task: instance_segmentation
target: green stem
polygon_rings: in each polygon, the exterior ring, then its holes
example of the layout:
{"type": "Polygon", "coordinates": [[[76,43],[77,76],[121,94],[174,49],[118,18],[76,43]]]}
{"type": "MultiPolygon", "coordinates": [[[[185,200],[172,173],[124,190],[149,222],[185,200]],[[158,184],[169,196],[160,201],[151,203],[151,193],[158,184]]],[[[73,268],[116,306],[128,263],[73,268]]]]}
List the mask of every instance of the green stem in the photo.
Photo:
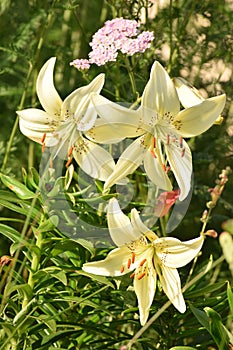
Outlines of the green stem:
{"type": "Polygon", "coordinates": [[[137,100],[138,98],[138,94],[136,86],[136,84],[134,76],[133,70],[130,64],[129,60],[127,56],[124,57],[125,63],[125,65],[127,69],[129,76],[131,84],[133,94],[136,98],[137,100]]]}
{"type": "MultiPolygon", "coordinates": [[[[40,262],[41,251],[42,247],[43,240],[43,236],[41,232],[38,232],[36,238],[37,236],[36,246],[38,249],[32,251],[32,261],[27,284],[31,287],[32,291],[34,287],[34,283],[33,278],[35,272],[37,272],[40,262]]],[[[27,296],[26,295],[22,303],[22,309],[26,307],[30,300],[29,300],[27,296]]]]}

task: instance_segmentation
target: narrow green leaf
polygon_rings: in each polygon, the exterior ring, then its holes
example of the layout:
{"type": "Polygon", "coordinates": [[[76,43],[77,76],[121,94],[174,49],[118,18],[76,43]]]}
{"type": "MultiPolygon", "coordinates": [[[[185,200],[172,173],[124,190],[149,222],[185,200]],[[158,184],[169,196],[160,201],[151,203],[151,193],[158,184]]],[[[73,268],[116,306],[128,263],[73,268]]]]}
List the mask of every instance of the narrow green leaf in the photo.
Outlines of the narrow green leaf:
{"type": "Polygon", "coordinates": [[[74,241],[76,242],[86,249],[92,254],[90,255],[94,255],[95,251],[93,243],[84,239],[80,238],[74,241]]]}
{"type": "Polygon", "coordinates": [[[41,280],[43,273],[53,277],[58,280],[63,284],[66,286],[67,284],[67,280],[65,272],[60,268],[52,266],[51,267],[47,267],[43,269],[40,270],[34,274],[34,279],[40,278],[41,280]]]}
{"type": "Polygon", "coordinates": [[[220,350],[229,350],[228,344],[229,342],[229,337],[223,324],[222,323],[221,316],[214,310],[209,307],[205,307],[204,309],[209,318],[210,329],[210,333],[219,349],[220,350]]]}
{"type": "Polygon", "coordinates": [[[44,323],[54,334],[56,331],[56,322],[54,318],[53,320],[50,316],[49,318],[48,315],[42,314],[37,317],[37,322],[40,323],[44,323]]]}
{"type": "Polygon", "coordinates": [[[47,219],[40,223],[39,227],[35,230],[37,231],[42,232],[48,232],[54,229],[58,223],[59,219],[58,220],[58,216],[54,215],[52,216],[48,219],[47,219]]]}
{"type": "Polygon", "coordinates": [[[0,233],[2,234],[9,239],[15,243],[17,242],[18,243],[24,244],[27,242],[23,240],[19,232],[13,228],[7,225],[3,224],[0,223],[0,233]]]}
{"type": "Polygon", "coordinates": [[[209,319],[204,311],[198,309],[190,304],[189,303],[190,308],[194,315],[202,326],[207,329],[208,332],[210,332],[209,319]]]}
{"type": "Polygon", "coordinates": [[[82,275],[90,278],[96,281],[109,286],[112,288],[115,288],[113,284],[105,277],[92,274],[86,272],[82,270],[76,270],[75,272],[80,275],[82,275]]]}
{"type": "Polygon", "coordinates": [[[28,215],[29,211],[30,210],[32,218],[36,218],[39,220],[41,213],[37,210],[35,208],[31,208],[28,204],[23,202],[23,201],[17,205],[13,203],[6,201],[8,200],[2,200],[0,197],[0,205],[18,213],[22,214],[26,216],[28,215]]]}
{"type": "Polygon", "coordinates": [[[10,296],[11,294],[12,293],[17,290],[18,291],[25,297],[29,300],[32,298],[33,294],[31,287],[27,284],[21,284],[19,285],[15,284],[11,283],[13,284],[7,284],[5,289],[6,295],[10,296]]]}
{"type": "Polygon", "coordinates": [[[195,348],[187,346],[176,346],[169,349],[170,350],[197,350],[195,348]]]}
{"type": "Polygon", "coordinates": [[[233,293],[229,282],[228,281],[227,290],[227,295],[230,308],[232,320],[233,320],[233,293]]]}
{"type": "Polygon", "coordinates": [[[19,198],[24,199],[31,199],[35,197],[35,193],[34,193],[31,191],[24,185],[17,180],[6,175],[2,174],[0,174],[0,177],[5,186],[6,186],[16,194],[19,198]]]}
{"type": "Polygon", "coordinates": [[[189,292],[185,292],[185,296],[188,298],[194,298],[205,295],[210,293],[215,292],[225,286],[226,282],[227,281],[222,281],[220,282],[208,285],[203,288],[195,290],[189,292]]]}

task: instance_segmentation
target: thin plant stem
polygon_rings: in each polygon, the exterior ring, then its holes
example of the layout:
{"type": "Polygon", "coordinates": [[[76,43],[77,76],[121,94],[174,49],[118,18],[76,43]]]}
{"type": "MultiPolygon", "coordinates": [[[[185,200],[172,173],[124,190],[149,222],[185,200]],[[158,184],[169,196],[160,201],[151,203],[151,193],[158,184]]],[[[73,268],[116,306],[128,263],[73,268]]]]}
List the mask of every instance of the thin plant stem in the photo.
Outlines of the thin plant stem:
{"type": "Polygon", "coordinates": [[[126,67],[128,72],[131,84],[133,94],[136,98],[137,100],[138,98],[138,94],[135,80],[133,71],[130,64],[129,60],[127,56],[124,57],[125,65],[126,67]]]}

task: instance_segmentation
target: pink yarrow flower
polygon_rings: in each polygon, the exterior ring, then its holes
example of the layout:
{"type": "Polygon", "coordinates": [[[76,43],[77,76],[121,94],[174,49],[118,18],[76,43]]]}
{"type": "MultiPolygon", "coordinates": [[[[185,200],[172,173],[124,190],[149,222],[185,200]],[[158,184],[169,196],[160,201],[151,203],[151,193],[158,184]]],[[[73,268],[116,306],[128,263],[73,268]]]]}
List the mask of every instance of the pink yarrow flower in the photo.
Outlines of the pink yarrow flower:
{"type": "Polygon", "coordinates": [[[85,59],[77,59],[75,60],[71,62],[70,61],[70,66],[73,66],[79,70],[87,70],[91,67],[90,66],[89,60],[85,59]]]}
{"type": "Polygon", "coordinates": [[[115,19],[106,21],[103,27],[101,28],[94,34],[90,43],[92,50],[89,54],[89,59],[76,59],[69,64],[80,70],[85,69],[89,69],[91,64],[95,64],[99,66],[103,65],[108,62],[116,61],[119,51],[125,54],[132,55],[136,53],[143,53],[146,49],[150,47],[151,43],[154,39],[154,35],[153,32],[147,31],[139,32],[140,23],[134,20],[125,19],[121,18],[115,18],[115,19]]]}

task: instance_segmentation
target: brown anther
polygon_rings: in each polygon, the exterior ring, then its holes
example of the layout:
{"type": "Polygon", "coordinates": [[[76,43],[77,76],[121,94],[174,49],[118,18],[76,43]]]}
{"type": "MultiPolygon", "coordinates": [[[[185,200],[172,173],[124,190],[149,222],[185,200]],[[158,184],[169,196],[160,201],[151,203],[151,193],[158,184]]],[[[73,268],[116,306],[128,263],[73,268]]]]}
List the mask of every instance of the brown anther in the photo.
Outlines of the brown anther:
{"type": "Polygon", "coordinates": [[[169,145],[170,143],[170,135],[168,133],[166,136],[166,145],[169,145]]]}
{"type": "Polygon", "coordinates": [[[70,157],[71,156],[73,151],[73,147],[71,146],[68,152],[68,157],[70,157]]]}
{"type": "Polygon", "coordinates": [[[70,156],[65,166],[68,167],[72,162],[73,158],[71,157],[70,156]]]}
{"type": "Polygon", "coordinates": [[[155,153],[154,149],[152,150],[151,148],[150,152],[154,158],[158,158],[157,157],[155,153]]]}
{"type": "Polygon", "coordinates": [[[135,261],[135,257],[137,255],[133,252],[132,251],[131,261],[132,259],[132,265],[135,261]]]}
{"type": "Polygon", "coordinates": [[[181,157],[184,157],[185,153],[185,148],[183,148],[181,152],[181,157]]]}
{"type": "Polygon", "coordinates": [[[144,273],[141,273],[138,277],[137,279],[140,280],[146,275],[145,271],[144,273]]]}
{"type": "Polygon", "coordinates": [[[130,276],[130,278],[134,278],[135,277],[135,273],[132,273],[130,276]]]}
{"type": "Polygon", "coordinates": [[[45,144],[44,142],[42,145],[42,153],[44,153],[46,145],[45,144]]]}
{"type": "Polygon", "coordinates": [[[166,170],[166,165],[164,164],[162,164],[163,169],[166,173],[167,168],[166,170]]]}
{"type": "Polygon", "coordinates": [[[44,133],[41,140],[41,143],[44,144],[46,136],[46,133],[44,133]]]}
{"type": "Polygon", "coordinates": [[[145,263],[147,259],[146,258],[141,261],[139,266],[143,266],[145,263]]]}
{"type": "Polygon", "coordinates": [[[183,148],[183,138],[181,136],[179,140],[180,146],[180,148],[183,148]]]}
{"type": "Polygon", "coordinates": [[[155,149],[156,147],[156,139],[157,138],[153,137],[152,142],[152,148],[155,149]]]}
{"type": "Polygon", "coordinates": [[[131,259],[128,259],[127,266],[128,270],[130,267],[132,262],[131,259]]]}
{"type": "Polygon", "coordinates": [[[120,273],[123,273],[124,271],[124,266],[122,266],[120,270],[120,273]]]}

